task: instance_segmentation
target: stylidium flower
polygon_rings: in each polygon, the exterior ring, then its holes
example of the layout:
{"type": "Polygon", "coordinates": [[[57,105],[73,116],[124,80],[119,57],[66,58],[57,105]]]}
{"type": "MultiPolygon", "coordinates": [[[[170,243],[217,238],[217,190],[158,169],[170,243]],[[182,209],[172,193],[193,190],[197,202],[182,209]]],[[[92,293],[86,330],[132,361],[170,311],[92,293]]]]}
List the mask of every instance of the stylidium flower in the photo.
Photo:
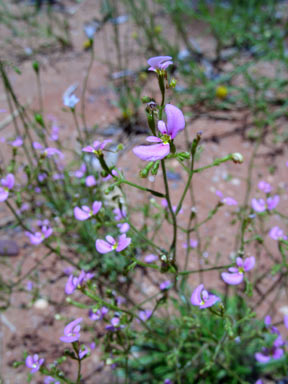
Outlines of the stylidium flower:
{"type": "MultiPolygon", "coordinates": [[[[198,240],[194,239],[190,239],[189,247],[193,249],[197,248],[198,244],[198,240]]],[[[188,247],[187,243],[183,243],[182,246],[185,249],[189,248],[188,247]]]]}
{"type": "Polygon", "coordinates": [[[167,280],[163,282],[159,285],[161,291],[162,290],[166,290],[170,288],[171,286],[172,285],[170,280],[167,280]]]}
{"type": "Polygon", "coordinates": [[[119,329],[124,327],[124,325],[120,325],[120,319],[117,317],[113,317],[110,322],[111,323],[104,328],[107,330],[113,332],[118,331],[119,329]]]}
{"type": "Polygon", "coordinates": [[[243,281],[244,277],[244,273],[250,271],[255,265],[255,260],[254,256],[250,256],[252,257],[249,257],[244,260],[242,258],[238,257],[236,259],[236,267],[231,267],[227,270],[230,272],[224,272],[221,274],[222,278],[227,284],[232,285],[237,285],[241,283],[243,281]]]}
{"type": "Polygon", "coordinates": [[[98,252],[102,254],[105,254],[114,250],[118,252],[120,252],[129,246],[131,242],[131,238],[127,238],[125,234],[120,235],[117,242],[111,235],[106,236],[106,241],[101,239],[97,239],[95,245],[98,252]]]}
{"type": "Polygon", "coordinates": [[[82,321],[82,318],[78,318],[67,325],[66,326],[64,329],[64,336],[60,337],[60,340],[64,342],[71,343],[79,340],[80,336],[80,332],[81,326],[79,325],[82,321]]]}
{"type": "Polygon", "coordinates": [[[109,142],[111,142],[111,140],[105,140],[101,143],[100,141],[94,141],[93,145],[87,146],[82,149],[83,152],[92,153],[98,155],[102,154],[102,151],[109,142]]]}
{"type": "Polygon", "coordinates": [[[106,307],[104,306],[99,309],[95,311],[92,309],[89,310],[89,318],[94,321],[102,320],[104,317],[109,311],[110,310],[106,307]]]}
{"type": "Polygon", "coordinates": [[[158,121],[158,129],[161,135],[160,137],[154,136],[148,136],[146,140],[149,142],[156,144],[146,146],[142,145],[140,146],[136,146],[133,150],[134,154],[141,159],[147,161],[153,161],[160,160],[166,157],[170,152],[170,143],[185,126],[185,120],[182,111],[178,108],[168,103],[165,107],[165,111],[167,118],[167,126],[162,120],[158,121]]]}
{"type": "Polygon", "coordinates": [[[21,137],[17,137],[16,139],[8,143],[10,145],[13,147],[19,147],[23,145],[23,139],[21,137]]]}
{"type": "Polygon", "coordinates": [[[28,236],[30,240],[31,244],[37,245],[43,242],[46,238],[50,237],[53,232],[53,229],[49,226],[45,226],[45,225],[41,227],[41,232],[38,232],[40,231],[34,233],[30,232],[25,232],[26,236],[28,236]]]}
{"type": "Polygon", "coordinates": [[[76,219],[80,221],[84,221],[97,214],[101,208],[102,206],[102,202],[96,201],[95,201],[92,206],[92,209],[91,209],[87,206],[82,206],[81,208],[77,207],[74,208],[74,215],[76,219]]]}
{"type": "Polygon", "coordinates": [[[146,263],[153,263],[153,262],[158,260],[158,256],[153,254],[148,254],[150,255],[146,255],[144,259],[146,263]]]}
{"type": "Polygon", "coordinates": [[[97,183],[97,182],[94,176],[92,175],[90,175],[86,177],[85,182],[86,186],[88,187],[92,187],[96,185],[97,183]]]}
{"type": "Polygon", "coordinates": [[[279,194],[274,196],[272,196],[268,197],[266,201],[263,199],[262,198],[260,199],[253,198],[251,202],[251,205],[254,210],[259,213],[263,212],[267,210],[270,211],[276,208],[280,200],[279,194]]]}
{"type": "Polygon", "coordinates": [[[63,95],[63,104],[67,107],[73,109],[74,109],[76,105],[80,100],[74,93],[77,88],[77,85],[71,85],[65,92],[63,95]]]}
{"type": "Polygon", "coordinates": [[[56,379],[50,376],[46,376],[48,377],[45,377],[44,382],[44,384],[60,384],[60,382],[56,379]]]}
{"type": "Polygon", "coordinates": [[[74,172],[74,176],[77,178],[81,178],[85,175],[86,171],[86,166],[84,162],[80,167],[80,169],[79,169],[74,172]]]}
{"type": "MultiPolygon", "coordinates": [[[[284,354],[284,353],[283,349],[278,346],[277,343],[277,341],[275,346],[275,342],[272,348],[262,348],[262,351],[260,352],[255,353],[255,358],[258,362],[263,364],[267,363],[272,359],[276,360],[281,358],[284,354]]],[[[278,339],[274,340],[276,341],[278,339]]]]}
{"type": "Polygon", "coordinates": [[[72,274],[69,277],[65,286],[65,293],[69,295],[70,294],[72,294],[78,287],[78,289],[82,287],[85,283],[93,278],[95,274],[91,273],[86,273],[82,270],[79,275],[78,277],[77,277],[72,274]]]}
{"type": "Polygon", "coordinates": [[[83,345],[80,347],[79,354],[79,359],[83,359],[89,352],[89,350],[87,346],[83,345]]]}
{"type": "Polygon", "coordinates": [[[127,223],[119,223],[121,224],[117,224],[117,226],[119,229],[120,233],[127,233],[129,231],[130,227],[131,226],[127,223]]]}
{"type": "Polygon", "coordinates": [[[273,226],[269,232],[269,235],[272,239],[277,241],[280,240],[287,240],[287,236],[285,234],[284,236],[284,231],[280,228],[278,226],[273,226]]]}
{"type": "Polygon", "coordinates": [[[39,359],[39,358],[38,354],[34,354],[33,356],[31,355],[27,356],[26,360],[25,361],[25,365],[29,368],[31,368],[31,371],[30,371],[32,374],[38,371],[43,363],[44,363],[44,359],[39,359]]]}
{"type": "Polygon", "coordinates": [[[7,177],[1,179],[1,185],[3,186],[0,186],[0,202],[6,201],[9,195],[9,191],[13,188],[15,181],[14,175],[10,173],[5,176],[7,177]]]}
{"type": "Polygon", "coordinates": [[[200,284],[193,292],[190,300],[192,304],[192,305],[197,306],[201,309],[204,309],[212,306],[221,299],[219,297],[215,295],[210,293],[204,289],[204,285],[200,284]]]}
{"type": "Polygon", "coordinates": [[[272,189],[271,185],[263,180],[258,183],[258,189],[262,191],[267,194],[270,193],[271,193],[272,189]]]}
{"type": "Polygon", "coordinates": [[[139,317],[141,320],[145,322],[146,321],[151,317],[152,313],[152,311],[150,310],[143,310],[139,312],[139,317]]]}
{"type": "Polygon", "coordinates": [[[59,150],[56,148],[49,147],[47,148],[42,151],[43,155],[44,155],[48,158],[52,158],[51,157],[56,155],[60,157],[59,158],[63,159],[64,157],[63,153],[59,150]]]}
{"type": "Polygon", "coordinates": [[[223,193],[220,191],[216,191],[216,195],[220,197],[221,198],[221,202],[226,205],[230,206],[234,206],[238,205],[238,202],[234,199],[230,197],[224,197],[223,193]]]}
{"type": "Polygon", "coordinates": [[[156,56],[158,57],[153,57],[147,60],[148,65],[150,66],[148,70],[157,72],[166,71],[167,68],[172,64],[173,64],[172,57],[170,56],[156,56]]]}

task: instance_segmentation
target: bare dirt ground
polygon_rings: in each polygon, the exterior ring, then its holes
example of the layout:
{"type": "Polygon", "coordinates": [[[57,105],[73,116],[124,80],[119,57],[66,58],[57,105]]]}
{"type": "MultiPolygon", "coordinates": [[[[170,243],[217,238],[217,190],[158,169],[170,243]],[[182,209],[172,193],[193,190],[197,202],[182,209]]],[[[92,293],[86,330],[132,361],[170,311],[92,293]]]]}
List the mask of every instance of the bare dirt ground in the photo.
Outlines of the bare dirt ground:
{"type": "MultiPolygon", "coordinates": [[[[45,355],[46,361],[53,361],[61,355],[63,345],[58,341],[63,329],[63,321],[57,321],[57,315],[63,319],[80,317],[84,311],[66,306],[64,288],[66,277],[63,271],[67,265],[52,255],[42,260],[45,255],[45,248],[31,246],[21,229],[6,228],[12,217],[4,206],[0,204],[1,239],[13,239],[18,245],[20,250],[18,256],[0,257],[6,277],[10,274],[15,278],[15,271],[22,264],[22,273],[27,273],[34,263],[39,262],[39,287],[44,303],[31,305],[31,295],[26,289],[28,277],[24,278],[22,286],[23,290],[12,295],[10,308],[2,313],[0,325],[0,359],[1,375],[5,384],[24,384],[27,372],[26,367],[12,368],[13,361],[21,359],[24,351],[45,355]]],[[[255,143],[243,139],[243,133],[249,124],[249,111],[222,114],[217,112],[217,120],[204,116],[195,120],[187,119],[188,140],[192,140],[196,132],[202,131],[203,143],[203,153],[196,167],[208,164],[215,159],[233,152],[241,152],[245,160],[243,165],[227,163],[195,176],[193,181],[199,219],[203,220],[219,200],[214,191],[219,190],[226,196],[234,197],[239,203],[243,202],[249,162],[255,143]]],[[[76,146],[76,133],[71,115],[62,111],[62,94],[69,85],[76,83],[81,84],[89,61],[89,53],[83,50],[84,35],[82,31],[83,22],[99,16],[99,7],[91,0],[78,7],[67,1],[68,7],[76,10],[71,17],[71,34],[74,48],[63,52],[57,50],[36,56],[44,68],[41,73],[46,116],[54,115],[61,126],[60,136],[64,145],[71,148],[76,146]]],[[[116,122],[119,117],[119,110],[112,104],[116,97],[109,79],[109,71],[103,52],[107,48],[103,34],[99,34],[95,43],[96,60],[91,71],[86,101],[88,105],[86,109],[88,126],[98,125],[102,128],[116,122]]],[[[201,227],[200,233],[207,242],[207,248],[202,244],[203,257],[201,265],[205,266],[205,260],[214,260],[218,249],[226,259],[219,260],[219,264],[229,262],[229,257],[234,247],[236,225],[232,225],[233,213],[237,208],[223,206],[216,217],[201,227]]],[[[263,179],[271,183],[281,196],[279,211],[288,214],[287,203],[288,182],[286,162],[288,158],[288,150],[284,147],[277,156],[275,149],[262,145],[256,158],[256,167],[253,177],[255,191],[258,180],[263,179]],[[277,168],[273,176],[267,174],[270,166],[277,168]]],[[[18,51],[14,53],[6,49],[7,58],[16,61],[22,72],[21,77],[11,71],[10,75],[14,86],[22,102],[37,107],[37,92],[35,79],[30,60],[19,60],[18,51]]],[[[126,136],[121,134],[121,140],[125,145],[124,154],[119,157],[118,165],[125,173],[129,180],[139,182],[138,172],[142,162],[132,154],[132,149],[135,144],[144,142],[146,136],[136,135],[126,136]]],[[[85,384],[111,383],[111,376],[109,366],[104,368],[97,348],[86,362],[84,380],[85,384]]],[[[172,159],[168,167],[177,175],[176,179],[171,176],[172,199],[175,204],[184,186],[185,174],[178,163],[172,159]]],[[[265,303],[261,303],[259,310],[262,315],[270,309],[281,318],[283,314],[280,307],[274,308],[275,292],[272,291],[265,303]]],[[[215,272],[204,276],[204,281],[211,287],[213,281],[222,290],[224,285],[219,278],[219,273],[215,272]]],[[[127,190],[128,198],[136,206],[142,202],[143,194],[137,191],[127,190]]],[[[262,266],[269,262],[265,255],[256,255],[259,261],[253,279],[260,274],[262,266]]],[[[184,204],[184,212],[180,215],[184,225],[190,212],[191,203],[187,197],[184,204]]],[[[155,181],[149,181],[154,189],[163,190],[160,171],[155,181]]],[[[184,236],[179,235],[179,255],[180,265],[184,263],[184,252],[180,245],[185,242],[184,236]]],[[[213,44],[208,37],[199,33],[197,37],[208,49],[213,44]]],[[[142,59],[131,54],[132,67],[145,64],[142,59]]],[[[13,127],[10,125],[0,132],[2,137],[10,138],[13,127]]],[[[0,109],[7,109],[4,92],[1,87],[0,98],[0,109]]],[[[184,134],[176,141],[179,149],[186,150],[184,134]]],[[[159,242],[166,244],[168,229],[164,226],[159,242]]],[[[274,278],[270,274],[263,282],[263,288],[270,286],[274,278]]],[[[276,244],[270,241],[269,245],[272,252],[278,257],[276,244]]],[[[254,292],[255,303],[261,302],[261,292],[254,292]]],[[[192,256],[188,268],[197,267],[192,256]]],[[[108,49],[113,56],[111,41],[108,38],[108,49]]],[[[284,297],[284,291],[277,292],[278,298],[284,297]]],[[[44,382],[43,380],[33,379],[32,384],[44,382]]],[[[4,120],[9,113],[3,112],[0,116],[4,120]]],[[[5,153],[8,147],[2,144],[1,151],[5,153]]],[[[84,332],[83,341],[91,342],[84,332]]],[[[101,331],[101,327],[96,325],[96,334],[101,331]]],[[[288,302],[282,302],[281,307],[287,307],[288,302]]],[[[120,136],[111,138],[117,143],[120,136]]],[[[195,276],[190,283],[195,286],[195,276]]],[[[287,129],[285,121],[282,129],[287,129]]],[[[144,279],[141,284],[148,284],[144,279]]],[[[70,372],[70,366],[65,367],[70,372]]]]}

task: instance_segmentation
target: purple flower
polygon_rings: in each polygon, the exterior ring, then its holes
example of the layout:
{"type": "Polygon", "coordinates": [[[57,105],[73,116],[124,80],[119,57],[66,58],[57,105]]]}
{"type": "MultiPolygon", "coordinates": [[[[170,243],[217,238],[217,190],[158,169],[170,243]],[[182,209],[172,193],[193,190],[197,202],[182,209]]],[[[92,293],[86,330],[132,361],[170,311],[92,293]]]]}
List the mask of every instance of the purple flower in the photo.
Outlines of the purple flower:
{"type": "Polygon", "coordinates": [[[157,256],[153,254],[148,254],[150,255],[146,255],[144,259],[146,263],[153,263],[153,262],[158,260],[158,256],[157,256]]]}
{"type": "Polygon", "coordinates": [[[104,306],[99,309],[95,311],[92,309],[89,310],[89,318],[94,321],[102,320],[109,311],[110,310],[106,307],[104,306]]]}
{"type": "Polygon", "coordinates": [[[101,208],[102,206],[102,202],[96,201],[95,201],[92,206],[92,209],[91,209],[87,206],[82,206],[81,208],[77,207],[74,208],[74,215],[76,219],[80,221],[84,221],[97,214],[101,208]]]}
{"type": "MultiPolygon", "coordinates": [[[[193,249],[196,248],[197,248],[198,244],[198,241],[195,239],[190,239],[190,243],[189,247],[193,249]]],[[[185,249],[187,249],[188,246],[187,243],[183,243],[182,247],[185,249]]]]}
{"type": "Polygon", "coordinates": [[[163,282],[159,285],[160,289],[161,290],[165,290],[169,289],[171,285],[171,281],[169,280],[167,280],[163,282]]]}
{"type": "Polygon", "coordinates": [[[131,242],[131,238],[127,238],[125,234],[120,235],[117,242],[111,235],[106,236],[106,241],[101,239],[97,239],[95,245],[98,252],[102,254],[105,254],[114,250],[118,251],[116,252],[120,252],[123,250],[127,247],[128,247],[131,242]]]}
{"type": "Polygon", "coordinates": [[[221,275],[223,280],[228,284],[233,285],[237,285],[241,283],[243,281],[244,277],[244,272],[246,272],[250,270],[254,267],[255,263],[255,259],[253,256],[249,257],[244,260],[242,258],[238,257],[236,259],[236,263],[237,267],[231,267],[228,269],[229,273],[224,271],[221,275]]]}
{"type": "Polygon", "coordinates": [[[42,226],[41,231],[42,232],[34,232],[36,233],[29,232],[25,232],[26,236],[28,236],[30,240],[31,244],[38,245],[43,242],[46,238],[50,237],[53,232],[53,229],[49,226],[42,226]]]}
{"type": "Polygon", "coordinates": [[[72,274],[69,277],[65,286],[65,293],[68,295],[73,293],[77,288],[81,288],[87,281],[91,280],[94,276],[94,274],[92,273],[86,273],[82,270],[79,275],[79,277],[77,277],[72,274]]]}
{"type": "Polygon", "coordinates": [[[56,155],[59,156],[60,159],[63,159],[64,157],[63,153],[59,150],[57,148],[49,147],[45,149],[41,152],[48,158],[52,158],[51,157],[56,155]]]}
{"type": "Polygon", "coordinates": [[[88,187],[92,187],[96,185],[97,183],[97,182],[94,176],[92,175],[90,175],[86,177],[85,182],[86,186],[88,187]]]}
{"type": "Polygon", "coordinates": [[[73,109],[74,109],[76,105],[80,100],[79,97],[78,99],[74,93],[77,87],[77,85],[71,85],[65,92],[63,95],[63,104],[67,107],[73,109]]]}
{"type": "Polygon", "coordinates": [[[145,322],[146,321],[151,317],[152,313],[152,311],[150,310],[143,310],[139,312],[139,317],[141,320],[145,322]]]}
{"type": "Polygon", "coordinates": [[[170,104],[166,104],[165,111],[167,118],[167,126],[161,119],[158,123],[158,129],[161,134],[161,137],[153,136],[148,136],[146,140],[153,143],[157,143],[157,144],[146,146],[136,146],[133,150],[134,154],[141,159],[147,161],[154,161],[162,159],[166,157],[170,152],[170,143],[185,126],[185,120],[182,111],[178,108],[170,104]]]}
{"type": "Polygon", "coordinates": [[[276,208],[280,200],[280,197],[277,195],[273,196],[271,196],[267,198],[267,208],[269,211],[272,210],[276,208]]]}
{"type": "Polygon", "coordinates": [[[275,345],[271,348],[262,348],[262,352],[258,352],[255,354],[255,358],[258,362],[263,364],[267,363],[272,359],[276,360],[281,358],[282,357],[284,353],[283,349],[278,347],[275,345]]]}
{"type": "Polygon", "coordinates": [[[111,140],[105,140],[101,143],[100,141],[94,141],[93,145],[91,146],[87,146],[82,149],[83,152],[93,153],[97,155],[99,155],[103,152],[102,151],[109,142],[111,142],[111,140]]]}
{"type": "Polygon", "coordinates": [[[87,346],[83,345],[82,345],[79,351],[79,359],[83,359],[83,357],[85,357],[89,352],[89,350],[87,346]]]}
{"type": "Polygon", "coordinates": [[[26,287],[27,291],[32,291],[33,289],[33,282],[29,280],[28,280],[26,284],[26,287]]]}
{"type": "Polygon", "coordinates": [[[267,194],[270,193],[271,193],[272,189],[271,185],[263,180],[258,183],[258,189],[262,191],[267,194]]]}
{"type": "Polygon", "coordinates": [[[190,300],[192,304],[193,305],[197,306],[201,309],[204,309],[212,306],[221,299],[215,295],[210,293],[204,289],[204,285],[200,284],[193,292],[190,300]]]}
{"type": "Polygon", "coordinates": [[[44,383],[45,384],[60,384],[60,382],[53,378],[54,377],[48,376],[46,378],[45,376],[44,383]]]}
{"type": "Polygon", "coordinates": [[[169,379],[165,379],[164,384],[173,384],[173,382],[169,379]]]}
{"type": "Polygon", "coordinates": [[[114,216],[116,221],[121,221],[119,220],[125,219],[126,215],[126,212],[120,209],[120,208],[116,208],[113,210],[114,216]]]}
{"type": "Polygon", "coordinates": [[[266,211],[266,209],[270,211],[276,208],[280,200],[280,197],[277,195],[273,196],[271,196],[267,198],[267,202],[263,199],[259,199],[253,198],[251,202],[252,207],[256,212],[260,213],[266,211]]]}
{"type": "Polygon", "coordinates": [[[15,181],[14,175],[10,173],[5,176],[7,177],[1,179],[1,183],[2,187],[0,187],[0,202],[6,201],[9,195],[9,191],[13,188],[15,181]]]}
{"type": "Polygon", "coordinates": [[[259,199],[253,198],[251,202],[252,207],[255,211],[260,213],[265,211],[266,209],[266,203],[264,199],[259,199]]]}
{"type": "Polygon", "coordinates": [[[127,223],[119,223],[121,224],[117,224],[117,226],[119,229],[120,233],[127,233],[129,231],[130,227],[131,226],[127,223]]]}
{"type": "Polygon", "coordinates": [[[59,128],[56,124],[55,121],[52,126],[51,134],[50,136],[50,140],[55,141],[57,141],[59,137],[59,128]]]}
{"type": "Polygon", "coordinates": [[[221,198],[221,202],[226,205],[230,206],[234,206],[238,205],[238,202],[234,199],[230,197],[224,197],[223,193],[222,192],[217,190],[215,194],[221,198]]]}
{"type": "Polygon", "coordinates": [[[23,139],[21,137],[17,137],[16,139],[10,142],[9,141],[9,145],[13,146],[14,147],[19,147],[23,145],[23,139]]]}
{"type": "Polygon", "coordinates": [[[69,343],[74,342],[79,340],[80,336],[80,332],[81,326],[79,325],[82,321],[82,318],[78,318],[67,325],[66,326],[64,329],[64,336],[60,337],[60,339],[61,341],[69,343]]]}
{"type": "Polygon", "coordinates": [[[36,354],[27,356],[26,360],[25,361],[25,365],[29,368],[31,368],[31,373],[34,373],[38,371],[43,363],[44,363],[44,359],[39,359],[38,355],[36,354]]]}
{"type": "Polygon", "coordinates": [[[104,328],[109,331],[114,332],[125,326],[122,325],[121,327],[120,323],[120,319],[117,317],[113,317],[110,322],[111,323],[104,328]]]}
{"type": "Polygon", "coordinates": [[[86,171],[86,166],[84,162],[80,167],[80,169],[79,169],[74,172],[74,176],[77,178],[81,178],[85,175],[86,171]]]}
{"type": "Polygon", "coordinates": [[[284,324],[287,329],[288,329],[288,315],[285,315],[284,318],[284,324]]]}
{"type": "Polygon", "coordinates": [[[153,57],[147,60],[148,65],[150,66],[148,70],[157,72],[164,71],[172,64],[173,64],[172,57],[170,56],[156,56],[158,57],[153,57]]]}
{"type": "Polygon", "coordinates": [[[287,236],[285,234],[284,236],[284,231],[277,226],[273,226],[269,232],[269,235],[272,239],[277,241],[280,240],[287,240],[287,236]]]}
{"type": "Polygon", "coordinates": [[[44,149],[43,145],[38,142],[33,142],[33,148],[39,150],[44,149]]]}

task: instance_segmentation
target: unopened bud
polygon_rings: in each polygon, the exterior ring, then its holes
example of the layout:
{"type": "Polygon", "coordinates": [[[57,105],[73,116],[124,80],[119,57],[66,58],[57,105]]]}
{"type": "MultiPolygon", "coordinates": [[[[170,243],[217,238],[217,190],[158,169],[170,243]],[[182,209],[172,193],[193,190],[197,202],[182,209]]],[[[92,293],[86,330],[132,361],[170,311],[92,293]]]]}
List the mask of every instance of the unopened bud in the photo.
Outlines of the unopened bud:
{"type": "Polygon", "coordinates": [[[237,164],[239,164],[243,163],[244,159],[242,154],[238,153],[233,153],[231,156],[232,161],[237,164]]]}
{"type": "Polygon", "coordinates": [[[142,103],[145,104],[149,103],[152,99],[150,98],[152,97],[147,96],[143,96],[141,99],[142,103]]]}
{"type": "Polygon", "coordinates": [[[171,88],[175,88],[175,87],[177,83],[176,79],[173,78],[170,82],[169,87],[171,88]]]}
{"type": "Polygon", "coordinates": [[[34,116],[36,122],[43,127],[45,126],[43,118],[41,114],[36,113],[34,116]]]}
{"type": "Polygon", "coordinates": [[[39,65],[38,61],[34,61],[32,64],[32,66],[34,70],[38,75],[39,72],[39,65]]]}

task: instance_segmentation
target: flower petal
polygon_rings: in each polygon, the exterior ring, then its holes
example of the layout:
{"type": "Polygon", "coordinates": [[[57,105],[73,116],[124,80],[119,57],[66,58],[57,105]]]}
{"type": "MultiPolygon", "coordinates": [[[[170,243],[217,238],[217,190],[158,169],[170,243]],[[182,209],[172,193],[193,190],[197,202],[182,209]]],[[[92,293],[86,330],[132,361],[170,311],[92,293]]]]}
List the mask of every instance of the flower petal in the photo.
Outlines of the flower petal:
{"type": "Polygon", "coordinates": [[[160,160],[166,157],[170,152],[170,145],[168,144],[164,144],[160,143],[162,144],[158,144],[146,146],[138,146],[133,149],[134,154],[142,160],[147,161],[153,161],[160,160]]]}
{"type": "Polygon", "coordinates": [[[130,245],[131,241],[131,238],[127,238],[126,235],[127,234],[124,234],[120,236],[118,241],[118,245],[116,249],[117,252],[120,252],[130,245]]]}
{"type": "Polygon", "coordinates": [[[84,221],[91,217],[90,212],[86,212],[86,211],[78,207],[75,207],[74,210],[74,215],[76,219],[80,221],[84,221]]]}
{"type": "Polygon", "coordinates": [[[200,305],[200,309],[204,309],[212,306],[221,299],[218,296],[211,294],[210,293],[208,298],[203,305],[201,303],[200,305]]]}
{"type": "Polygon", "coordinates": [[[181,129],[182,131],[185,127],[185,121],[184,116],[181,110],[173,105],[169,104],[167,104],[165,108],[165,112],[167,117],[167,131],[173,140],[181,129]]]}
{"type": "Polygon", "coordinates": [[[156,143],[154,142],[159,143],[163,141],[158,137],[154,136],[148,136],[146,139],[146,141],[156,143]]]}
{"type": "Polygon", "coordinates": [[[159,120],[158,123],[158,129],[161,133],[161,134],[165,135],[163,134],[167,134],[167,128],[165,122],[161,120],[159,120]]]}
{"type": "Polygon", "coordinates": [[[112,245],[101,239],[97,239],[95,244],[96,248],[97,251],[102,254],[105,254],[112,251],[113,250],[112,245]]]}
{"type": "Polygon", "coordinates": [[[96,215],[98,213],[102,206],[102,202],[96,201],[95,201],[92,206],[92,210],[94,215],[96,215]]]}
{"type": "Polygon", "coordinates": [[[252,256],[247,258],[244,260],[244,262],[243,266],[245,271],[248,271],[252,269],[253,267],[254,269],[255,263],[255,258],[256,257],[252,256]]]}
{"type": "Polygon", "coordinates": [[[230,285],[237,285],[241,283],[243,281],[244,275],[240,273],[231,273],[223,272],[221,275],[224,282],[230,285]]]}
{"type": "Polygon", "coordinates": [[[192,305],[199,306],[200,306],[201,302],[202,302],[201,293],[204,287],[203,283],[202,285],[201,283],[193,292],[190,300],[192,304],[192,305]]]}

